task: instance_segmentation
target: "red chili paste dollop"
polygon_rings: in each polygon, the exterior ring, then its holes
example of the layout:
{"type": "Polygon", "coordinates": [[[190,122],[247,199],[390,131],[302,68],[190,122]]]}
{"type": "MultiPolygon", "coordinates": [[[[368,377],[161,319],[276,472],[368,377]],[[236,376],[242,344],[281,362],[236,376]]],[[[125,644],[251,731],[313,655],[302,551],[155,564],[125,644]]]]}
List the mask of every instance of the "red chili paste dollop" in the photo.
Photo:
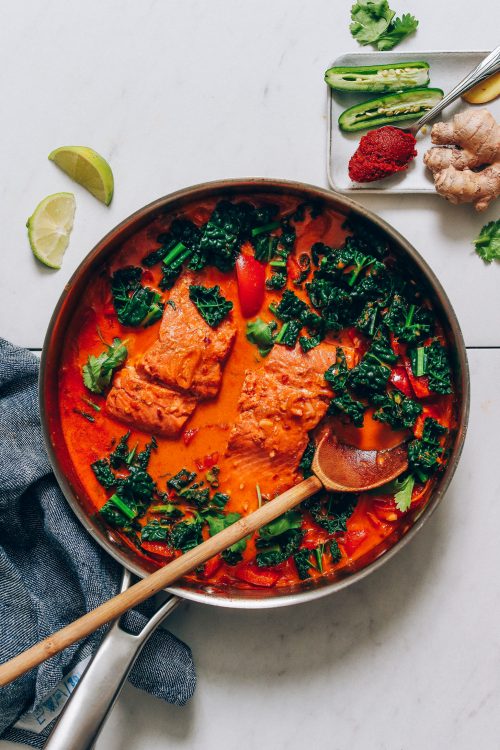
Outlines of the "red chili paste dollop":
{"type": "Polygon", "coordinates": [[[371,131],[362,137],[356,151],[349,161],[349,175],[352,180],[358,182],[369,182],[387,177],[397,172],[406,170],[410,161],[418,154],[415,148],[416,141],[413,135],[395,127],[385,126],[371,131]]]}

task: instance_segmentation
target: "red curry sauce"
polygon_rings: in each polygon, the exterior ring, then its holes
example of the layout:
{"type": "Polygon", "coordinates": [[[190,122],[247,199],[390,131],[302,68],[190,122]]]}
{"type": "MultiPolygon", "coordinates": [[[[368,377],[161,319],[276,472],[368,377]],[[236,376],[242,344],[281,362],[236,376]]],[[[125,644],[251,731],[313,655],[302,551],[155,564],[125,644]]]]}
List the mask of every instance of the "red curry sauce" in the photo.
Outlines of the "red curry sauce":
{"type": "MultiPolygon", "coordinates": [[[[160,246],[157,236],[168,229],[172,217],[163,216],[156,219],[126,242],[108,266],[89,285],[67,333],[59,386],[62,429],[69,453],[85,491],[97,512],[112,493],[99,484],[91,467],[92,462],[108,455],[126,431],[130,429],[129,445],[142,449],[152,436],[114,418],[106,411],[106,395],[90,394],[82,382],[82,368],[90,354],[99,355],[103,349],[102,341],[111,342],[115,336],[126,342],[128,352],[127,365],[134,365],[158,337],[159,322],[149,327],[124,327],[118,322],[110,289],[109,275],[122,266],[139,266],[146,255],[160,246]],[[87,407],[88,399],[100,407],[100,412],[87,407]],[[93,423],[82,417],[81,411],[91,412],[93,423]]],[[[202,479],[213,464],[220,467],[218,490],[231,496],[224,511],[246,513],[258,508],[258,477],[232,472],[230,459],[226,455],[229,433],[238,416],[238,403],[246,371],[259,371],[264,360],[244,335],[247,319],[243,317],[239,300],[236,270],[226,273],[209,266],[196,274],[196,283],[207,286],[219,285],[225,298],[233,302],[231,317],[238,332],[229,357],[223,368],[222,386],[217,397],[199,403],[181,435],[174,439],[156,436],[158,448],[152,451],[148,471],[163,492],[168,479],[184,467],[202,479]]],[[[320,566],[311,567],[309,577],[313,579],[353,565],[355,560],[366,555],[384,540],[402,533],[428,500],[432,479],[423,485],[416,482],[409,511],[405,514],[396,508],[393,496],[380,493],[361,494],[344,531],[334,535],[343,557],[335,564],[324,551],[320,566]]],[[[288,586],[300,581],[293,556],[276,566],[260,567],[255,564],[256,547],[254,538],[248,541],[240,562],[230,566],[218,555],[192,577],[210,584],[246,587],[261,586],[288,586]]],[[[304,221],[296,224],[297,242],[287,261],[290,279],[302,253],[309,253],[315,241],[339,248],[348,233],[343,227],[344,217],[326,208],[314,219],[308,213],[304,221]]],[[[366,412],[363,428],[357,428],[338,417],[330,418],[340,439],[365,449],[384,448],[398,444],[406,435],[372,418],[373,408],[366,412]]],[[[414,428],[415,434],[421,433],[424,416],[432,416],[447,428],[453,427],[453,396],[428,395],[422,401],[424,409],[414,428]]],[[[302,523],[302,548],[313,549],[333,538],[304,511],[302,523]]],[[[167,541],[151,541],[142,543],[140,552],[159,565],[182,552],[170,548],[167,541]]],[[[366,338],[351,327],[328,339],[352,349],[357,362],[366,350],[366,338]]],[[[215,204],[208,202],[184,211],[183,215],[200,225],[207,221],[215,204]]],[[[259,314],[265,321],[272,320],[268,304],[280,301],[282,292],[266,290],[259,314]]],[[[156,266],[144,270],[142,282],[159,291],[160,269],[156,266]]],[[[401,344],[398,365],[392,368],[391,383],[405,375],[405,346],[401,344]]],[[[272,203],[279,203],[280,214],[292,211],[297,205],[296,199],[271,197],[272,203]]],[[[296,287],[287,284],[302,299],[308,299],[303,287],[296,287]]],[[[275,489],[268,500],[286,488],[277,481],[275,489]]],[[[155,515],[147,514],[139,523],[144,523],[155,515]]],[[[249,245],[242,248],[243,253],[252,253],[249,245]]],[[[165,291],[161,297],[167,301],[171,292],[165,291]]],[[[269,278],[272,269],[267,266],[264,274],[269,278]]],[[[124,534],[123,539],[131,545],[130,538],[124,534]]],[[[208,529],[204,527],[203,536],[208,537],[208,529]]]]}

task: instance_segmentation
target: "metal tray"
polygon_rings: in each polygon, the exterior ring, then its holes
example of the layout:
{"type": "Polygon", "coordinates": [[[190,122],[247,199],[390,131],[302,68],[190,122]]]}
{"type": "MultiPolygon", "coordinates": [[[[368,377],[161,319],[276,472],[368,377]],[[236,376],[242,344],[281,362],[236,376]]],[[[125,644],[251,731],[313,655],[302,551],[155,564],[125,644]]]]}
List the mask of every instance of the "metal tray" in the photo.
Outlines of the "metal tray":
{"type": "MultiPolygon", "coordinates": [[[[353,183],[348,176],[348,163],[357,146],[360,138],[366,131],[360,131],[356,133],[343,133],[338,127],[337,121],[341,112],[354,104],[381,94],[338,92],[328,88],[327,110],[328,114],[327,137],[327,174],[330,187],[339,192],[351,195],[362,192],[373,194],[396,193],[428,193],[435,194],[432,177],[424,165],[422,159],[423,153],[431,146],[429,125],[417,136],[417,147],[418,155],[407,171],[385,179],[363,184],[353,183]]],[[[487,55],[489,51],[477,51],[401,52],[366,52],[345,54],[337,58],[329,67],[338,66],[353,66],[423,60],[430,64],[430,86],[441,88],[446,93],[455,85],[487,55]]],[[[449,119],[457,112],[472,106],[459,99],[439,114],[439,119],[449,119]]],[[[500,119],[500,98],[485,105],[497,119],[500,119]]]]}

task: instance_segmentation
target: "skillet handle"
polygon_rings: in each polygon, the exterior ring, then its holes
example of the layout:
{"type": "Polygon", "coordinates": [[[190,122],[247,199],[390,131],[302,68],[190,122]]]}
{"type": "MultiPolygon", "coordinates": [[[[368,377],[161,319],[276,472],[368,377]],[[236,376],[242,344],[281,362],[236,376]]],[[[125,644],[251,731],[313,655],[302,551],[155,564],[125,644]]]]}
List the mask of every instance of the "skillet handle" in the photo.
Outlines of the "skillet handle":
{"type": "MultiPolygon", "coordinates": [[[[131,635],[120,628],[119,619],[114,622],[93,657],[61,714],[45,745],[45,750],[90,750],[96,741],[135,661],[145,644],[156,628],[178,605],[182,600],[172,595],[157,611],[138,635],[131,635]]],[[[131,582],[131,574],[125,570],[120,591],[126,590],[131,582]]]]}

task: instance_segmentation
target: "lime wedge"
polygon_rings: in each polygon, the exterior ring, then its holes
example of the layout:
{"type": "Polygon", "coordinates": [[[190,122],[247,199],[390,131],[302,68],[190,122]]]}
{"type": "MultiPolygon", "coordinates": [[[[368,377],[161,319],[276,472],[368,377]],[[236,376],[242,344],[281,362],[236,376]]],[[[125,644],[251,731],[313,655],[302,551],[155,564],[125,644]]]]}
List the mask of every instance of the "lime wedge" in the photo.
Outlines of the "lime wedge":
{"type": "Polygon", "coordinates": [[[82,146],[68,146],[58,148],[51,152],[48,157],[73,179],[85,188],[99,200],[107,205],[112,201],[114,187],[114,178],[110,167],[106,160],[91,148],[82,146]]]}
{"type": "Polygon", "coordinates": [[[33,253],[37,259],[50,268],[59,269],[65,252],[69,242],[69,237],[72,229],[76,205],[74,194],[66,192],[62,192],[47,196],[39,203],[31,217],[27,221],[28,235],[31,248],[33,253]]]}

